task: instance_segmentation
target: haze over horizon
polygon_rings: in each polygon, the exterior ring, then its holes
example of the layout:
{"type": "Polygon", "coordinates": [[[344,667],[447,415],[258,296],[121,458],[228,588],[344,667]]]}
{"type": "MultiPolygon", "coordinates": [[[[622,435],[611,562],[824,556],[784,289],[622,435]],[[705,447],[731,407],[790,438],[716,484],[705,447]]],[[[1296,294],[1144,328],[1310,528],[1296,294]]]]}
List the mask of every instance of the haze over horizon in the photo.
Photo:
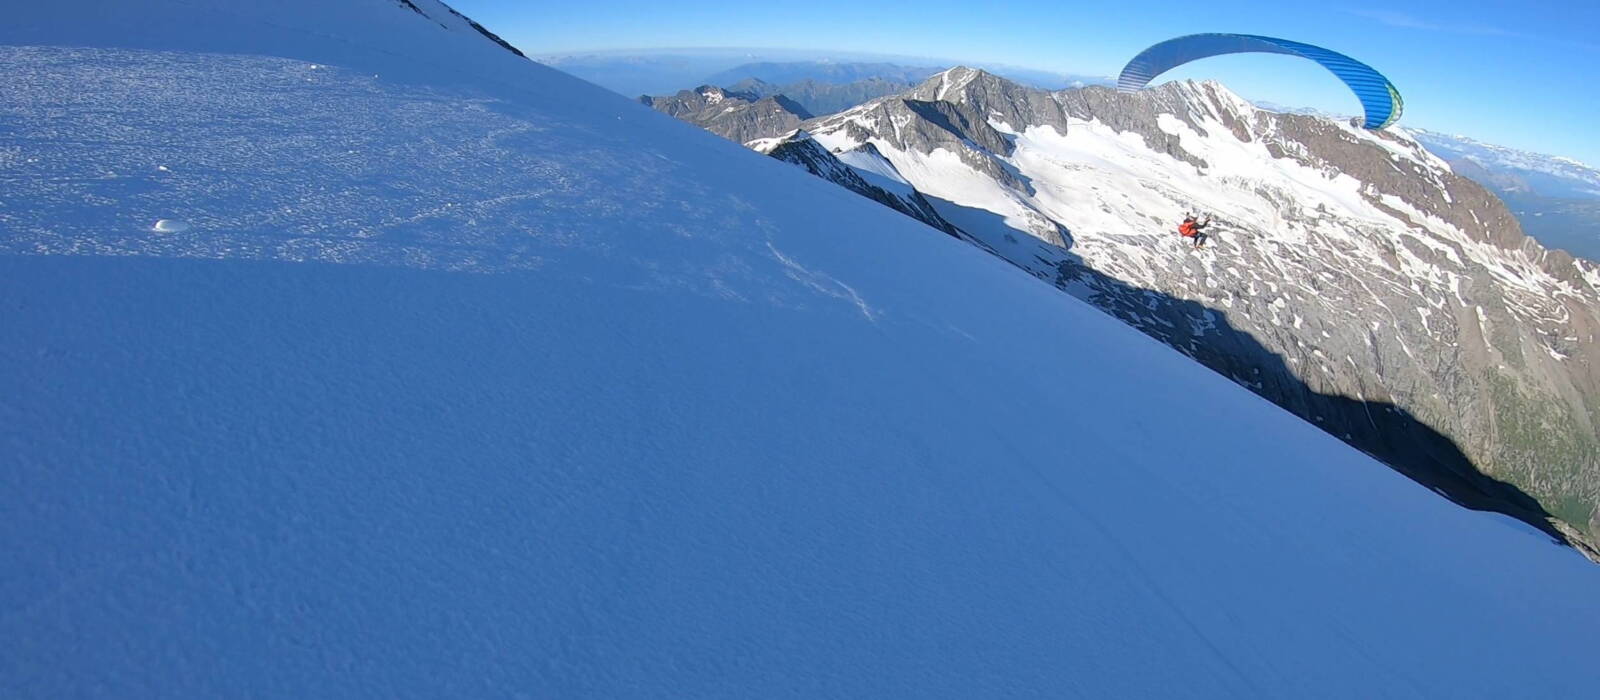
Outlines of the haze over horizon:
{"type": "MultiPolygon", "coordinates": [[[[1458,134],[1514,148],[1600,163],[1600,141],[1589,127],[1597,100],[1571,82],[1572,67],[1592,64],[1600,53],[1587,28],[1600,24],[1600,10],[1571,3],[1509,11],[1485,0],[1448,3],[1406,2],[1367,7],[1297,6],[1223,0],[1202,6],[1162,0],[1131,11],[1123,5],[1065,8],[1034,0],[981,8],[944,1],[893,0],[867,5],[821,0],[800,11],[787,7],[737,7],[712,0],[691,0],[669,6],[628,0],[609,4],[604,11],[573,5],[531,7],[502,0],[462,0],[458,8],[531,55],[619,52],[751,49],[759,51],[939,58],[941,63],[998,64],[1067,74],[1115,76],[1129,59],[1150,44],[1179,35],[1212,31],[1263,34],[1326,46],[1374,66],[1396,83],[1407,102],[1400,125],[1458,134]]],[[[1214,79],[1250,100],[1353,114],[1360,109],[1341,83],[1314,64],[1284,56],[1240,55],[1207,59],[1166,73],[1157,80],[1214,79]]]]}

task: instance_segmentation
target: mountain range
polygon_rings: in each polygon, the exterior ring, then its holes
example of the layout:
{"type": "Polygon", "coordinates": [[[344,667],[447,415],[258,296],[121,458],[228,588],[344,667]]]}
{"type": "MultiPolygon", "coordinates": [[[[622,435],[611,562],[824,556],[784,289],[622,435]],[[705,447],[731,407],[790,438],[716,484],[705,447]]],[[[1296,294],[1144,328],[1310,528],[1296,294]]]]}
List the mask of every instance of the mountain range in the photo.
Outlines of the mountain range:
{"type": "MultiPolygon", "coordinates": [[[[1051,92],[1022,86],[980,70],[959,68],[936,75],[909,91],[805,122],[791,140],[815,141],[846,164],[867,159],[880,164],[860,171],[907,184],[972,242],[1118,317],[1463,504],[1513,514],[1592,552],[1600,528],[1600,380],[1594,333],[1600,325],[1600,274],[1594,265],[1528,239],[1503,203],[1403,132],[1368,132],[1334,119],[1261,110],[1214,83],[1174,83],[1132,96],[1097,87],[1051,92]],[[1211,248],[1192,251],[1171,231],[1186,211],[1216,217],[1211,248]]],[[[756,144],[769,151],[777,125],[756,144]]]]}
{"type": "MultiPolygon", "coordinates": [[[[1412,128],[1407,132],[1449,163],[1454,171],[1489,188],[1510,207],[1524,231],[1549,248],[1558,248],[1593,261],[1600,258],[1600,171],[1572,159],[1507,148],[1463,136],[1412,128]]],[[[783,62],[741,65],[714,75],[706,85],[727,85],[730,91],[766,96],[785,95],[817,116],[834,113],[880,97],[906,91],[917,76],[938,71],[878,63],[854,63],[849,70],[818,62],[783,62]],[[755,75],[760,74],[794,81],[778,86],[755,75]]],[[[1034,76],[1024,79],[1025,71],[1016,70],[997,74],[1033,88],[1111,86],[1111,80],[1086,76],[1034,76]]],[[[1256,100],[1252,104],[1267,111],[1342,120],[1350,116],[1256,100]]]]}
{"type": "Polygon", "coordinates": [[[811,113],[795,101],[782,94],[764,96],[756,93],[728,90],[710,85],[704,85],[692,90],[683,90],[671,96],[662,97],[640,96],[640,102],[656,110],[701,126],[731,140],[743,143],[769,135],[795,129],[803,120],[811,118],[811,113]]]}
{"type": "Polygon", "coordinates": [[[1411,133],[1430,150],[1446,160],[1456,172],[1480,182],[1497,194],[1515,214],[1525,231],[1549,247],[1563,249],[1592,261],[1600,260],[1600,170],[1572,159],[1507,148],[1465,137],[1414,128],[1411,133]]]}
{"type": "MultiPolygon", "coordinates": [[[[534,59],[626,96],[667,95],[689,86],[708,84],[731,88],[738,81],[753,79],[781,86],[809,80],[819,84],[838,85],[874,80],[912,84],[957,63],[950,59],[817,51],[746,48],[719,49],[629,50],[535,55],[534,59]]],[[[1079,86],[1113,84],[1109,77],[1055,72],[1002,64],[982,64],[983,68],[1024,84],[1049,89],[1079,86]]]]}
{"type": "Polygon", "coordinates": [[[795,101],[805,111],[815,115],[832,114],[880,97],[896,94],[910,89],[921,80],[903,81],[878,77],[871,77],[844,83],[829,82],[806,78],[791,83],[779,85],[755,78],[745,78],[729,85],[729,91],[763,97],[782,95],[795,101]]]}
{"type": "Polygon", "coordinates": [[[905,65],[885,62],[784,61],[778,62],[769,61],[742,64],[707,76],[704,82],[721,85],[730,85],[743,80],[753,80],[771,84],[792,84],[806,82],[830,85],[842,85],[866,80],[908,84],[919,83],[942,69],[938,67],[905,65]]]}

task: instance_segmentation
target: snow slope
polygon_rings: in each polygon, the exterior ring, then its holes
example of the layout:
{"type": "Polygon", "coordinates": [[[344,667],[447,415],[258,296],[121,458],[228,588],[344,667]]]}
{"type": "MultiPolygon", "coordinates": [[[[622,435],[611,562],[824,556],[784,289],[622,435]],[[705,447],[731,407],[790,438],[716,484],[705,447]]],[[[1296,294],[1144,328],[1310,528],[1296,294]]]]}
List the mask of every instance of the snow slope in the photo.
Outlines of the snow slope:
{"type": "Polygon", "coordinates": [[[0,514],[0,696],[425,696],[1426,696],[1580,695],[1600,682],[1592,656],[1600,629],[1600,573],[1573,553],[1493,517],[1459,509],[1171,350],[983,252],[808,174],[510,53],[448,21],[435,2],[284,0],[268,8],[157,0],[112,5],[75,1],[20,7],[0,30],[0,183],[0,514]],[[1185,431],[1181,416],[1228,415],[1215,430],[1185,431]]]}

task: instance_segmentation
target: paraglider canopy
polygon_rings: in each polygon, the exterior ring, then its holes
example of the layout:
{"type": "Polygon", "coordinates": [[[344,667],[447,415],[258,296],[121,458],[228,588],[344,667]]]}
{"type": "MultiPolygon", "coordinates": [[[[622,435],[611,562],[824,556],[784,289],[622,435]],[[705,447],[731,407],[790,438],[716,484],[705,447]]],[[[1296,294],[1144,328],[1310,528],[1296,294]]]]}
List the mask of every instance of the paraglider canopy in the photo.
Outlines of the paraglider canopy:
{"type": "Polygon", "coordinates": [[[1128,63],[1119,77],[1118,89],[1125,92],[1137,91],[1157,76],[1175,67],[1202,58],[1235,53],[1272,53],[1294,55],[1317,62],[1344,82],[1360,100],[1365,112],[1364,128],[1381,130],[1397,121],[1403,110],[1403,102],[1398,91],[1388,79],[1369,66],[1337,52],[1303,43],[1256,35],[1208,33],[1184,36],[1161,42],[1144,50],[1128,63]]]}

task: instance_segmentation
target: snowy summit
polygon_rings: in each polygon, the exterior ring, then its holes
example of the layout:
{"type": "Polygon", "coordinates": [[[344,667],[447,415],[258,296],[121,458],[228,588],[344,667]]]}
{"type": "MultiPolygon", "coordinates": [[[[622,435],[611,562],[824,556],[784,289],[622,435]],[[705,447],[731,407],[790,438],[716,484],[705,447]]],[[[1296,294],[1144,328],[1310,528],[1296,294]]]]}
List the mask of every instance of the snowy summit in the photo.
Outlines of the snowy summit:
{"type": "Polygon", "coordinates": [[[0,30],[0,181],[0,480],[0,695],[7,697],[470,697],[1581,696],[1600,686],[1600,568],[1499,516],[1464,510],[1134,329],[969,244],[800,170],[524,58],[435,0],[284,0],[274,3],[58,1],[13,7],[0,30]],[[1187,416],[1224,416],[1208,430],[1187,430],[1187,416]]]}

